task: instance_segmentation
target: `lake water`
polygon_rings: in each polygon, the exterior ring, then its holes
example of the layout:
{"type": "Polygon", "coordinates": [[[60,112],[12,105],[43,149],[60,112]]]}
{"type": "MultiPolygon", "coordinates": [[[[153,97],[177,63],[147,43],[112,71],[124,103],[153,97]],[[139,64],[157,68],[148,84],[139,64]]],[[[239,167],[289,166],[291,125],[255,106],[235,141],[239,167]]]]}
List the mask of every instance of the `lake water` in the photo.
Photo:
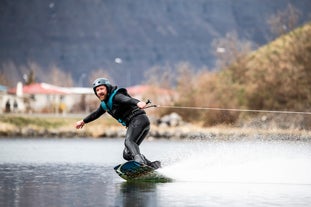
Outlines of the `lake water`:
{"type": "Polygon", "coordinates": [[[131,207],[140,206],[152,207],[193,206],[236,206],[240,207],[247,206],[311,206],[311,142],[259,141],[215,142],[207,141],[178,141],[158,140],[142,142],[141,150],[148,158],[161,160],[163,167],[161,173],[175,180],[169,183],[130,183],[123,180],[114,172],[113,167],[122,162],[123,139],[0,139],[0,207],[7,207],[21,206],[25,207],[100,206],[127,206],[131,207]]]}

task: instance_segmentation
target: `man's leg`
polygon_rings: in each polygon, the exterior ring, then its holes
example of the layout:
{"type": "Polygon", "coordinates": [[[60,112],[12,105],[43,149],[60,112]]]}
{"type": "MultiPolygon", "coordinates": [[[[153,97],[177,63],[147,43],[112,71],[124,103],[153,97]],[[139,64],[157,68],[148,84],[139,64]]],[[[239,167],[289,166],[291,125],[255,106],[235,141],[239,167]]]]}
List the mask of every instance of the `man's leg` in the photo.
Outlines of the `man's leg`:
{"type": "Polygon", "coordinates": [[[144,115],[139,115],[133,118],[133,119],[130,123],[127,130],[125,142],[125,146],[129,153],[125,153],[132,155],[134,160],[142,163],[147,164],[147,162],[145,158],[140,152],[139,146],[144,139],[148,133],[150,128],[150,124],[149,120],[147,116],[143,114],[144,115]]]}

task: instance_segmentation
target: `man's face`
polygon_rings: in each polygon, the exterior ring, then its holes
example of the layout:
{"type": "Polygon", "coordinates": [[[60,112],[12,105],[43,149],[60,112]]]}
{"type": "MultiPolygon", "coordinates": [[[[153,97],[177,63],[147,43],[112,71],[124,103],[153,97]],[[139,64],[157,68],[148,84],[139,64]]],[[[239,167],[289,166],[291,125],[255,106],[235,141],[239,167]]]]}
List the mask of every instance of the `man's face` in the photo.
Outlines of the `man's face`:
{"type": "Polygon", "coordinates": [[[107,95],[107,90],[106,86],[102,85],[97,87],[96,88],[95,90],[97,95],[101,101],[104,101],[106,99],[107,95]]]}

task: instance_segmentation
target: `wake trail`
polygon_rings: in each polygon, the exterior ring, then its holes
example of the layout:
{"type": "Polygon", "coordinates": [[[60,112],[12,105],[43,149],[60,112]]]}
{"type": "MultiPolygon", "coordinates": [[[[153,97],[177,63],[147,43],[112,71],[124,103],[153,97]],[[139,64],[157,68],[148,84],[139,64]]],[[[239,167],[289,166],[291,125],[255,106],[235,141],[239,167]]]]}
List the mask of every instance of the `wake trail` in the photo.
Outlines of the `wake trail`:
{"type": "Polygon", "coordinates": [[[163,174],[177,181],[196,182],[255,183],[301,184],[311,184],[311,148],[309,143],[300,144],[294,143],[270,142],[248,142],[226,143],[213,143],[201,142],[196,145],[192,145],[186,149],[182,149],[175,151],[175,155],[171,156],[171,161],[159,171],[163,174]]]}

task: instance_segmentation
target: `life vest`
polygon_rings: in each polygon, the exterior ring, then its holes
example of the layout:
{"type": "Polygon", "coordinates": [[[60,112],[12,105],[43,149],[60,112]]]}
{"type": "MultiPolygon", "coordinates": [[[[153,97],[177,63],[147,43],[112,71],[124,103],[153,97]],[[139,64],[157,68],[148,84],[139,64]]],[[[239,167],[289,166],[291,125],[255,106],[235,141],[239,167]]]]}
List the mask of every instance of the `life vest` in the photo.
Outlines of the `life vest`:
{"type": "MultiPolygon", "coordinates": [[[[113,103],[113,99],[114,97],[117,93],[119,89],[115,89],[117,90],[114,90],[112,94],[110,96],[107,102],[107,103],[104,101],[101,102],[101,107],[110,114],[112,113],[113,103]]],[[[119,118],[119,119],[116,120],[124,126],[126,126],[126,122],[123,120],[119,118]]]]}

